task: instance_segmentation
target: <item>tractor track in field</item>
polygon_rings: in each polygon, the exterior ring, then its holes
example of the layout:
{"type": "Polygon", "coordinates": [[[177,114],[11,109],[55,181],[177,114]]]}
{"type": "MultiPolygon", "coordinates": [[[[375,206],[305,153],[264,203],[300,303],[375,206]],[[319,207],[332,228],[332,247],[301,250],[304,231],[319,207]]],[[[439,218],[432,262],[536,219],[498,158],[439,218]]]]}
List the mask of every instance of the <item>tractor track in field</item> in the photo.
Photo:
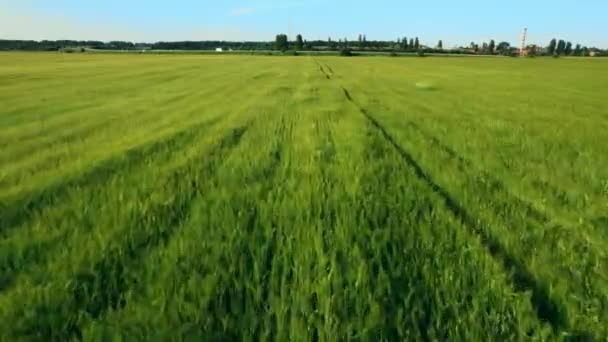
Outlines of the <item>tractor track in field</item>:
{"type": "Polygon", "coordinates": [[[209,120],[193,125],[154,142],[146,143],[127,150],[118,155],[100,162],[81,174],[61,180],[44,188],[35,190],[6,204],[0,203],[0,209],[2,220],[0,224],[0,237],[5,236],[12,229],[30,220],[43,210],[62,202],[69,193],[71,189],[92,186],[103,183],[118,172],[126,168],[132,169],[132,164],[141,164],[149,157],[169,146],[177,147],[187,145],[203,130],[209,129],[219,122],[221,118],[214,118],[209,120]]]}
{"type": "MultiPolygon", "coordinates": [[[[501,204],[514,206],[529,219],[543,225],[550,225],[561,230],[566,232],[575,231],[573,222],[567,220],[563,221],[559,214],[548,214],[541,211],[530,201],[515,194],[500,180],[484,170],[477,169],[476,171],[478,176],[486,181],[484,185],[477,182],[477,186],[482,186],[492,196],[494,201],[501,204]],[[503,201],[501,197],[505,198],[503,201]]],[[[406,125],[432,143],[436,148],[445,153],[458,162],[461,172],[465,169],[474,170],[476,169],[473,162],[459,154],[452,148],[444,143],[436,137],[423,130],[419,125],[411,121],[406,125]]],[[[535,189],[544,195],[552,197],[552,201],[557,201],[562,206],[571,206],[572,204],[568,199],[568,194],[563,190],[553,184],[541,180],[535,179],[530,183],[535,189]]],[[[504,213],[500,211],[500,206],[492,206],[492,209],[498,217],[503,217],[504,213]]]]}
{"type": "MultiPolygon", "coordinates": [[[[338,85],[342,90],[346,99],[353,104],[372,126],[375,130],[379,132],[387,143],[394,148],[404,162],[414,171],[415,175],[430,187],[442,200],[450,212],[466,227],[479,238],[492,257],[501,263],[503,267],[511,276],[511,280],[515,290],[520,292],[531,291],[531,302],[539,319],[549,323],[555,331],[569,330],[566,310],[561,303],[550,295],[548,289],[540,284],[534,275],[525,265],[509,252],[503,244],[484,229],[484,224],[472,215],[445,189],[438,184],[431,176],[415,159],[412,154],[402,147],[380,122],[371,115],[368,110],[357,103],[347,89],[339,83],[338,85]]],[[[581,332],[580,336],[590,336],[585,332],[581,332]]]]}
{"type": "MultiPolygon", "coordinates": [[[[336,149],[330,122],[327,120],[316,120],[315,125],[317,135],[321,142],[318,147],[318,160],[320,164],[319,171],[320,171],[323,187],[323,195],[325,201],[329,197],[336,185],[335,179],[332,176],[328,170],[328,166],[335,164],[335,160],[337,152],[336,149]]],[[[336,211],[323,206],[320,213],[322,220],[327,222],[330,227],[334,226],[336,219],[336,211]]],[[[329,243],[326,239],[326,233],[324,230],[324,243],[329,243]]]]}
{"type": "MultiPolygon", "coordinates": [[[[330,74],[330,73],[327,72],[324,67],[320,62],[313,58],[314,62],[318,65],[320,72],[325,76],[327,80],[331,80],[332,78],[330,74]]],[[[329,69],[329,68],[326,64],[325,67],[329,69]]],[[[333,75],[333,70],[332,73],[333,75]]]]}
{"type": "MultiPolygon", "coordinates": [[[[285,157],[285,146],[291,139],[291,133],[293,129],[293,121],[288,123],[283,115],[275,133],[280,137],[269,151],[267,161],[257,165],[241,182],[251,185],[256,183],[262,185],[254,198],[242,198],[236,197],[236,203],[243,199],[245,207],[251,207],[246,213],[243,235],[236,240],[229,244],[228,250],[235,252],[236,258],[227,256],[224,260],[224,269],[239,269],[239,263],[243,262],[251,267],[245,268],[246,274],[240,274],[245,277],[254,277],[253,264],[254,260],[259,260],[263,274],[260,279],[251,279],[261,287],[258,309],[262,310],[257,314],[263,315],[271,293],[271,279],[272,266],[275,256],[279,233],[276,227],[277,223],[272,222],[272,228],[270,233],[266,234],[267,230],[261,228],[261,211],[257,202],[267,200],[275,187],[278,174],[285,157]],[[261,253],[255,254],[261,249],[261,253]]],[[[217,312],[218,308],[230,308],[233,304],[240,306],[245,299],[249,297],[247,288],[233,286],[235,285],[223,272],[218,285],[214,288],[213,293],[209,295],[210,301],[202,304],[202,311],[211,313],[217,312]]],[[[214,336],[235,339],[241,339],[240,331],[230,329],[226,331],[223,327],[221,321],[211,315],[205,326],[197,327],[214,336]]],[[[189,270],[193,269],[205,278],[213,267],[208,268],[196,266],[201,260],[191,259],[187,266],[181,268],[189,270]]],[[[260,339],[262,334],[262,326],[256,326],[253,335],[260,339]]],[[[228,249],[224,248],[219,254],[225,254],[228,249]]],[[[237,320],[240,318],[232,316],[229,320],[237,320]]],[[[177,279],[188,276],[176,275],[177,279]]],[[[276,326],[271,330],[276,332],[276,326]]]]}
{"type": "MultiPolygon", "coordinates": [[[[322,222],[324,229],[320,232],[323,246],[323,250],[327,251],[331,250],[332,240],[335,233],[335,229],[338,213],[338,208],[327,203],[330,203],[329,199],[334,192],[337,186],[337,182],[335,177],[332,173],[330,167],[336,163],[337,150],[336,149],[334,136],[331,127],[331,122],[334,118],[326,117],[322,119],[317,118],[314,125],[317,144],[315,158],[317,163],[321,181],[321,189],[319,193],[323,198],[319,200],[312,200],[309,204],[314,217],[316,217],[322,222]]],[[[315,290],[309,299],[313,312],[317,311],[319,294],[315,290]]],[[[319,328],[315,325],[307,327],[310,331],[312,341],[319,341],[319,328]]],[[[323,269],[329,269],[329,260],[326,264],[320,267],[323,269]]]]}
{"type": "MultiPolygon", "coordinates": [[[[192,143],[200,133],[204,132],[219,122],[219,117],[203,123],[194,125],[159,141],[132,149],[127,153],[127,157],[118,157],[107,161],[112,166],[101,165],[97,168],[89,170],[85,178],[79,178],[74,182],[69,182],[63,187],[59,187],[56,193],[44,194],[46,196],[56,196],[56,200],[59,204],[69,192],[71,187],[86,187],[104,183],[116,173],[136,169],[150,157],[163,150],[164,146],[171,146],[175,149],[179,149],[192,143]]],[[[49,239],[41,240],[36,239],[28,242],[19,253],[7,253],[0,257],[0,293],[10,287],[18,274],[27,272],[30,266],[38,264],[52,254],[61,246],[59,242],[64,240],[69,232],[65,231],[49,239]]],[[[13,248],[9,240],[0,241],[0,248],[13,248]]],[[[43,202],[46,204],[36,210],[42,211],[55,204],[43,202]]],[[[29,217],[23,219],[23,223],[34,217],[37,214],[26,211],[29,217]]],[[[153,189],[148,191],[149,194],[153,189]]]]}
{"type": "MultiPolygon", "coordinates": [[[[404,298],[408,298],[408,289],[415,279],[418,287],[430,292],[432,288],[425,279],[421,268],[410,269],[406,272],[393,272],[390,260],[404,250],[401,242],[383,238],[381,244],[373,247],[357,238],[357,244],[371,270],[368,280],[372,288],[380,288],[377,277],[381,269],[387,278],[391,290],[384,294],[391,299],[382,301],[381,310],[387,318],[384,322],[382,330],[387,335],[376,339],[399,340],[399,334],[395,327],[405,324],[396,318],[399,308],[399,304],[404,298]]],[[[383,165],[377,169],[371,169],[365,172],[363,179],[375,179],[380,183],[364,181],[361,185],[361,196],[360,203],[369,202],[359,208],[364,213],[362,222],[373,231],[380,231],[391,225],[390,221],[394,210],[382,197],[396,189],[391,180],[391,173],[399,171],[384,166],[383,162],[388,161],[394,151],[393,146],[386,144],[385,139],[370,122],[366,122],[366,146],[364,150],[364,160],[366,165],[383,165]],[[370,204],[377,207],[369,207],[370,204]]],[[[414,325],[424,341],[432,341],[428,333],[433,327],[432,312],[428,310],[423,310],[414,325]]],[[[400,165],[402,171],[408,165],[400,165]]],[[[408,325],[413,323],[408,321],[408,325]]]]}
{"type": "MultiPolygon", "coordinates": [[[[585,284],[583,292],[586,299],[592,301],[605,297],[605,290],[596,283],[587,280],[588,276],[592,274],[600,275],[601,271],[593,271],[597,269],[606,269],[607,263],[606,255],[601,248],[588,245],[577,232],[576,225],[568,222],[560,222],[561,218],[551,217],[536,209],[532,203],[525,200],[512,193],[504,183],[484,170],[477,170],[479,178],[484,178],[485,182],[476,181],[474,185],[491,198],[493,205],[488,208],[493,214],[495,218],[507,228],[512,224],[528,230],[536,229],[534,222],[549,228],[545,236],[547,239],[559,236],[556,240],[564,240],[567,250],[579,255],[578,261],[576,265],[576,269],[585,269],[581,282],[585,284]],[[512,212],[525,215],[510,221],[514,214],[512,212]]],[[[426,132],[411,121],[408,126],[419,132],[422,137],[431,141],[434,147],[444,152],[459,163],[458,168],[468,177],[475,181],[477,179],[463,170],[476,170],[474,163],[455,152],[451,147],[444,144],[437,138],[426,132]]],[[[552,267],[566,274],[571,274],[573,270],[562,261],[552,267]]],[[[569,283],[568,285],[571,291],[576,291],[578,283],[569,283]]],[[[561,256],[562,252],[554,252],[561,256]]],[[[539,240],[534,240],[538,243],[543,243],[539,240]]],[[[603,304],[598,304],[599,308],[603,304]]],[[[581,336],[586,336],[583,332],[581,336]]],[[[524,251],[523,255],[527,255],[524,251]]]]}
{"type": "MultiPolygon", "coordinates": [[[[551,222],[551,218],[547,215],[534,207],[534,204],[521,198],[509,191],[508,187],[501,181],[486,171],[478,170],[478,174],[489,183],[486,187],[491,193],[493,195],[500,192],[500,195],[507,197],[509,203],[516,205],[526,216],[542,224],[546,224],[551,222]]],[[[460,163],[460,170],[468,169],[470,170],[475,169],[473,162],[460,155],[451,147],[443,143],[436,137],[426,132],[415,123],[410,121],[407,126],[418,132],[423,137],[431,142],[433,146],[434,146],[448,155],[460,163]]]]}
{"type": "MultiPolygon", "coordinates": [[[[44,336],[55,336],[59,330],[62,339],[82,338],[82,314],[95,320],[107,311],[121,308],[124,304],[123,296],[137,279],[133,279],[127,270],[139,267],[151,250],[168,242],[174,234],[190,216],[190,209],[193,199],[201,193],[209,177],[240,142],[250,126],[251,122],[230,130],[209,153],[199,157],[173,172],[167,179],[164,188],[175,194],[168,202],[154,204],[145,210],[136,213],[124,227],[127,231],[119,229],[114,240],[119,242],[101,253],[101,258],[94,263],[91,268],[74,275],[66,289],[70,294],[66,303],[61,303],[63,309],[56,312],[65,312],[63,319],[64,325],[60,327],[50,324],[46,326],[31,322],[44,336]]],[[[36,315],[27,319],[36,320],[36,315]]]]}
{"type": "MultiPolygon", "coordinates": [[[[512,275],[511,279],[515,290],[520,291],[531,291],[531,301],[539,319],[549,323],[555,331],[568,330],[566,312],[562,304],[550,295],[548,289],[540,285],[531,271],[505,248],[497,239],[486,232],[481,222],[472,215],[446,190],[437,183],[430,175],[415,159],[410,152],[404,149],[376,119],[370,114],[368,110],[358,104],[346,88],[341,86],[347,100],[355,105],[361,113],[369,122],[398,153],[404,162],[413,170],[417,177],[426,183],[442,200],[448,209],[464,226],[469,228],[481,241],[493,258],[501,263],[505,270],[512,275]]],[[[588,335],[583,332],[582,335],[588,335]]]]}

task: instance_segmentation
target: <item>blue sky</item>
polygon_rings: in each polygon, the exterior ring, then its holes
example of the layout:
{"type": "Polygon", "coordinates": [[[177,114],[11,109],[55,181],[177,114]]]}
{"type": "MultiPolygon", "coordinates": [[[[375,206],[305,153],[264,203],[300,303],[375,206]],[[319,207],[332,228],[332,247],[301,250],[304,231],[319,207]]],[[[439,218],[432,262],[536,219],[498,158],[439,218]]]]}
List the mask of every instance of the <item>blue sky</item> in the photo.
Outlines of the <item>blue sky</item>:
{"type": "Polygon", "coordinates": [[[419,36],[422,42],[433,46],[441,38],[446,47],[490,40],[517,42],[523,26],[529,27],[529,42],[545,45],[553,37],[561,38],[586,45],[608,48],[608,0],[417,0],[379,0],[373,1],[351,0],[285,0],[281,1],[261,0],[164,0],[0,0],[0,39],[72,39],[150,41],[193,40],[272,40],[276,33],[302,33],[305,39],[349,38],[354,39],[362,32],[369,40],[419,36]]]}

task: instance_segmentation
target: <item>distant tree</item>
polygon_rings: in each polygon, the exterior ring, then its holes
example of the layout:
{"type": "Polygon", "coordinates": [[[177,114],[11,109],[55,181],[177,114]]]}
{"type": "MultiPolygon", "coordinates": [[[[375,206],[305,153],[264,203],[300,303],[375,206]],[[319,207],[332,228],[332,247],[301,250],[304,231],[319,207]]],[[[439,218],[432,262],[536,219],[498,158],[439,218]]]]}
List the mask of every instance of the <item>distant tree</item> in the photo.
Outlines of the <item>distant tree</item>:
{"type": "Polygon", "coordinates": [[[573,54],[575,56],[580,56],[581,54],[581,44],[577,44],[574,49],[573,54]]]}
{"type": "Polygon", "coordinates": [[[488,51],[490,54],[494,54],[495,50],[495,41],[493,40],[491,40],[488,46],[488,51]]]}
{"type": "Polygon", "coordinates": [[[535,45],[529,45],[527,48],[528,53],[527,56],[530,57],[535,57],[537,54],[537,46],[535,45]]]}
{"type": "Polygon", "coordinates": [[[351,50],[347,48],[344,48],[340,50],[340,56],[348,57],[353,56],[353,54],[351,50]]]}
{"type": "Polygon", "coordinates": [[[566,44],[564,40],[559,40],[557,47],[555,52],[558,56],[563,54],[565,50],[566,44]]]}
{"type": "Polygon", "coordinates": [[[279,34],[276,36],[275,45],[276,49],[281,51],[285,51],[288,50],[289,46],[288,39],[287,35],[283,34],[279,34]]]}
{"type": "Polygon", "coordinates": [[[483,55],[484,54],[485,54],[489,52],[489,46],[488,44],[484,42],[482,45],[481,51],[483,55]]]}
{"type": "Polygon", "coordinates": [[[510,55],[511,49],[510,43],[506,42],[502,41],[504,42],[500,42],[496,47],[496,51],[500,54],[505,55],[510,55]]]}
{"type": "Polygon", "coordinates": [[[443,49],[443,45],[442,40],[439,40],[437,46],[438,49],[441,50],[443,49]]]}
{"type": "Polygon", "coordinates": [[[565,48],[564,52],[566,54],[564,55],[570,56],[572,53],[572,44],[571,42],[567,42],[565,48]]]}
{"type": "Polygon", "coordinates": [[[402,41],[402,48],[403,50],[407,50],[409,46],[408,45],[408,41],[407,37],[404,37],[402,41]]]}
{"type": "Polygon", "coordinates": [[[295,47],[296,50],[303,50],[304,46],[303,42],[303,38],[302,38],[301,34],[298,34],[296,38],[295,47]]]}
{"type": "Polygon", "coordinates": [[[553,55],[554,54],[556,50],[557,42],[555,38],[551,40],[547,48],[547,52],[549,55],[553,55]]]}
{"type": "Polygon", "coordinates": [[[417,50],[420,48],[419,38],[417,37],[416,36],[414,43],[414,49],[417,50]]]}
{"type": "Polygon", "coordinates": [[[413,38],[411,38],[409,42],[409,48],[410,50],[415,48],[415,43],[413,38]]]}
{"type": "Polygon", "coordinates": [[[581,56],[585,57],[589,57],[590,55],[589,49],[585,46],[581,49],[581,56]]]}

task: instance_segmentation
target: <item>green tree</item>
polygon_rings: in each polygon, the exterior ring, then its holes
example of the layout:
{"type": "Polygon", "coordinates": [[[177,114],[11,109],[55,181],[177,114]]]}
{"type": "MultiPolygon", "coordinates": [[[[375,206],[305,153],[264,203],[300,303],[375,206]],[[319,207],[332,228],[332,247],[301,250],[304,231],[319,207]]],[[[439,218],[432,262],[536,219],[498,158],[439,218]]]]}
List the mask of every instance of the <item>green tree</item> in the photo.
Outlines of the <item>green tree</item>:
{"type": "Polygon", "coordinates": [[[414,43],[414,49],[417,50],[420,48],[419,38],[417,37],[416,36],[414,43]]]}
{"type": "Polygon", "coordinates": [[[283,34],[278,34],[276,37],[275,43],[275,47],[277,50],[284,51],[288,50],[289,46],[288,39],[287,35],[283,34]]]}
{"type": "Polygon", "coordinates": [[[495,50],[495,41],[493,40],[491,40],[488,46],[488,51],[490,54],[494,54],[495,50]]]}
{"type": "Polygon", "coordinates": [[[414,39],[412,37],[409,42],[409,47],[410,51],[412,49],[414,49],[415,45],[414,39]]]}
{"type": "Polygon", "coordinates": [[[511,50],[510,43],[506,42],[502,41],[504,42],[500,42],[496,47],[496,51],[500,54],[505,55],[509,55],[511,50]]]}
{"type": "Polygon", "coordinates": [[[442,40],[439,40],[437,46],[437,48],[441,50],[443,49],[443,45],[442,40]]]}
{"type": "Polygon", "coordinates": [[[296,50],[303,50],[304,46],[303,42],[303,38],[302,38],[301,34],[298,34],[296,38],[295,47],[296,50]]]}
{"type": "Polygon", "coordinates": [[[581,44],[577,44],[574,49],[573,54],[575,56],[580,56],[581,54],[581,44]]]}
{"type": "Polygon", "coordinates": [[[572,44],[571,42],[567,42],[565,47],[564,54],[568,56],[572,54],[572,44]]]}
{"type": "Polygon", "coordinates": [[[555,38],[551,40],[548,47],[547,46],[547,51],[549,55],[553,55],[554,54],[556,49],[557,43],[556,39],[555,38]]]}
{"type": "Polygon", "coordinates": [[[407,50],[409,46],[408,45],[408,41],[407,37],[404,37],[402,41],[402,48],[403,50],[407,50]]]}
{"type": "Polygon", "coordinates": [[[340,50],[340,56],[348,57],[353,56],[353,54],[351,50],[347,48],[344,48],[340,50]]]}
{"type": "Polygon", "coordinates": [[[559,40],[557,47],[555,52],[558,56],[563,54],[565,50],[566,44],[564,40],[559,40]]]}

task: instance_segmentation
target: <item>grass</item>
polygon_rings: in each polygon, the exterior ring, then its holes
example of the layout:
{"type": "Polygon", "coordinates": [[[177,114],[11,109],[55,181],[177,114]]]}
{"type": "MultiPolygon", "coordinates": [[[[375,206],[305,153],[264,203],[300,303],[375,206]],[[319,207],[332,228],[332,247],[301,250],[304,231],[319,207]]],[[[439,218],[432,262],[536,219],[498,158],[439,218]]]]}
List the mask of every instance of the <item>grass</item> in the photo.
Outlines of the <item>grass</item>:
{"type": "Polygon", "coordinates": [[[8,340],[191,339],[214,340],[519,340],[608,339],[608,161],[604,141],[608,141],[608,109],[603,95],[608,91],[608,69],[602,59],[372,58],[173,55],[17,54],[0,54],[0,338],[8,340]]]}

